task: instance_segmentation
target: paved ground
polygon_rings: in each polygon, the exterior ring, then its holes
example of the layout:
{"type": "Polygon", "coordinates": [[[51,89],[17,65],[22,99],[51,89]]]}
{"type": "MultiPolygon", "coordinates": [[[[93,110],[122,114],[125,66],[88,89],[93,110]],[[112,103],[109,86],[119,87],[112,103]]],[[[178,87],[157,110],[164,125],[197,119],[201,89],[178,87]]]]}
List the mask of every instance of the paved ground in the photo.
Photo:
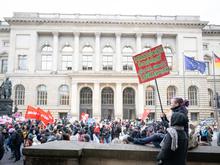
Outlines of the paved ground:
{"type": "Polygon", "coordinates": [[[3,158],[2,159],[1,161],[0,159],[0,165],[23,165],[23,159],[19,161],[15,162],[14,163],[14,158],[13,160],[9,160],[10,156],[11,156],[9,152],[7,153],[5,153],[3,158]]]}

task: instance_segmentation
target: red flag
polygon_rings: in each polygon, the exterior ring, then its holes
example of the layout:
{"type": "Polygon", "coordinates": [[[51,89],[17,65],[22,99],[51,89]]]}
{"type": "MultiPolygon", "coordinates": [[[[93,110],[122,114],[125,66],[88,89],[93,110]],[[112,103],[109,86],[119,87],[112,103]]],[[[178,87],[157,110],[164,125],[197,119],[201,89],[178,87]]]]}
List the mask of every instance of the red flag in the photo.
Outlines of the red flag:
{"type": "Polygon", "coordinates": [[[49,123],[52,123],[50,124],[54,123],[54,118],[49,110],[48,111],[47,113],[50,120],[49,123]]]}
{"type": "Polygon", "coordinates": [[[44,125],[48,125],[50,121],[50,118],[48,117],[48,113],[43,110],[40,108],[38,108],[39,118],[39,119],[44,125]]]}
{"type": "Polygon", "coordinates": [[[29,105],[28,104],[27,109],[25,115],[25,119],[34,119],[38,120],[39,118],[38,113],[38,109],[35,108],[29,105]]]}
{"type": "Polygon", "coordinates": [[[143,114],[142,112],[141,120],[145,120],[148,116],[150,112],[150,110],[146,109],[145,108],[143,114]]]}

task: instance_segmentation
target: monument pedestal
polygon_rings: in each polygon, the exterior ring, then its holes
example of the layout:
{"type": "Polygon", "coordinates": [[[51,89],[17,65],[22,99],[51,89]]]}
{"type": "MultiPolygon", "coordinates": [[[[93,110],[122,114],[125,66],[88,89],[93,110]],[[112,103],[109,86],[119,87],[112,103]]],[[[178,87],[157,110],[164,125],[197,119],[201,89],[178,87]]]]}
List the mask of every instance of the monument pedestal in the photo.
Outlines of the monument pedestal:
{"type": "Polygon", "coordinates": [[[0,116],[5,115],[11,116],[12,114],[13,100],[9,99],[0,99],[0,116]]]}

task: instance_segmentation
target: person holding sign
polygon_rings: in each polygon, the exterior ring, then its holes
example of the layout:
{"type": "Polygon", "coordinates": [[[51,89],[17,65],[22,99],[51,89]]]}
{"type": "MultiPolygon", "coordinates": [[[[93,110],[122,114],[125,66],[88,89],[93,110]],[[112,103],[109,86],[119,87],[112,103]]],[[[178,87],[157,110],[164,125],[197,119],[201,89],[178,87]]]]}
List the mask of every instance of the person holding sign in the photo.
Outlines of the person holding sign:
{"type": "Polygon", "coordinates": [[[188,119],[186,115],[180,112],[174,112],[171,118],[171,127],[167,129],[167,133],[160,145],[161,145],[161,150],[158,155],[157,157],[158,165],[186,165],[188,144],[188,139],[186,134],[184,130],[184,126],[188,123],[188,119]]]}

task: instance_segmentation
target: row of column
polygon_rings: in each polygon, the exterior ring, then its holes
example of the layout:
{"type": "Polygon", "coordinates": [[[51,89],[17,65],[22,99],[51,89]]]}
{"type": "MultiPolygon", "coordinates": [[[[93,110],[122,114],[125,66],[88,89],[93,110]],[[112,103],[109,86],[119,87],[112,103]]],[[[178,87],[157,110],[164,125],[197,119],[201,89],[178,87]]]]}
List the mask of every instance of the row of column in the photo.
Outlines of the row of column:
{"type": "MultiPolygon", "coordinates": [[[[80,33],[74,33],[74,48],[73,64],[72,69],[73,67],[74,71],[78,71],[79,67],[79,63],[80,59],[79,54],[79,49],[75,49],[78,48],[79,48],[79,39],[80,33]],[[79,60],[76,60],[77,59],[79,60]]],[[[116,59],[116,71],[120,72],[122,69],[121,64],[122,66],[121,47],[121,33],[116,33],[116,59]]],[[[58,40],[59,34],[58,32],[54,32],[53,35],[53,45],[54,49],[53,54],[53,71],[57,71],[58,67],[58,50],[59,42],[58,40]]],[[[99,71],[100,69],[100,46],[100,39],[101,33],[95,33],[95,61],[94,59],[95,65],[95,71],[99,71]]],[[[142,34],[141,33],[137,33],[136,36],[136,45],[137,53],[142,51],[141,44],[141,38],[142,34]]],[[[157,33],[157,44],[161,44],[162,42],[162,35],[161,33],[157,33]]],[[[180,41],[176,42],[179,43],[179,42],[180,41]]]]}
{"type": "MultiPolygon", "coordinates": [[[[123,114],[123,98],[122,83],[116,83],[116,86],[114,96],[114,106],[115,118],[122,118],[123,114]]],[[[78,87],[78,83],[72,80],[71,91],[71,112],[74,116],[78,116],[79,118],[80,106],[79,108],[80,96],[78,87]]],[[[100,83],[95,82],[93,85],[94,85],[93,92],[93,116],[97,118],[101,118],[101,98],[100,83]]],[[[138,88],[136,94],[135,92],[135,96],[136,114],[138,118],[142,113],[144,110],[144,89],[143,84],[138,84],[138,88]]]]}

